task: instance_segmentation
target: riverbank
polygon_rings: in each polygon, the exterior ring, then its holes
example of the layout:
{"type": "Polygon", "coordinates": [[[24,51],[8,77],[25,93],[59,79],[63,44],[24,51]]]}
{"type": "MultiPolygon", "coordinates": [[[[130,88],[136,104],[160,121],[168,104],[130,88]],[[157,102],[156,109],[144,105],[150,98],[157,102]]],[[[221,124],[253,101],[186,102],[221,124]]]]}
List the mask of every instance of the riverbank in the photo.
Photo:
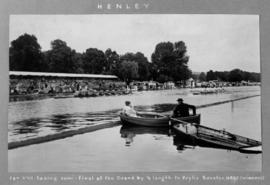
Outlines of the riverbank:
{"type": "Polygon", "coordinates": [[[31,94],[13,95],[9,95],[9,102],[30,101],[33,100],[41,100],[51,98],[59,99],[70,98],[78,98],[97,97],[102,96],[127,95],[132,93],[132,91],[122,90],[96,90],[94,91],[86,91],[71,93],[57,93],[39,94],[31,94]]]}
{"type": "MultiPolygon", "coordinates": [[[[8,149],[12,149],[29,145],[42,143],[55,140],[73,136],[76,135],[94,131],[101,129],[112,127],[121,124],[119,120],[115,119],[105,123],[101,123],[97,125],[86,126],[86,127],[69,130],[43,136],[40,136],[33,138],[10,142],[8,144],[8,149]]],[[[260,95],[251,95],[253,96],[249,96],[221,101],[196,106],[197,109],[202,108],[211,107],[209,106],[214,106],[227,103],[241,100],[258,96],[260,95]]],[[[163,114],[170,115],[171,115],[171,111],[163,114]]]]}
{"type": "MultiPolygon", "coordinates": [[[[230,87],[216,88],[178,88],[174,87],[174,88],[169,87],[169,88],[147,89],[141,89],[139,90],[122,88],[116,89],[91,90],[84,90],[73,92],[50,93],[46,93],[18,94],[17,95],[11,94],[9,96],[9,102],[31,101],[32,100],[41,100],[51,98],[59,99],[70,98],[88,98],[93,97],[112,96],[129,95],[129,94],[142,92],[145,91],[156,91],[177,90],[186,90],[190,91],[193,95],[206,95],[211,94],[226,93],[226,89],[230,89],[230,87]]],[[[247,87],[245,86],[238,86],[240,87],[236,87],[236,88],[247,87]]]]}

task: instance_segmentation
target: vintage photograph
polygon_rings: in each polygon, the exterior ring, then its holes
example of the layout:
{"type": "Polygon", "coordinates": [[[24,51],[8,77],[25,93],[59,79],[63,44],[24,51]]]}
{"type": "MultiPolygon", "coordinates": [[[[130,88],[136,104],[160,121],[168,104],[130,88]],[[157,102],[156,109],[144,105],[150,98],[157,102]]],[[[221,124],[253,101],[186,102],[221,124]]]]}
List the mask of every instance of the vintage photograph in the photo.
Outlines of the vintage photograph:
{"type": "Polygon", "coordinates": [[[9,16],[9,95],[8,118],[8,172],[198,172],[219,171],[260,172],[262,168],[261,82],[259,15],[205,14],[110,14],[68,15],[25,15],[15,14],[9,16]]]}

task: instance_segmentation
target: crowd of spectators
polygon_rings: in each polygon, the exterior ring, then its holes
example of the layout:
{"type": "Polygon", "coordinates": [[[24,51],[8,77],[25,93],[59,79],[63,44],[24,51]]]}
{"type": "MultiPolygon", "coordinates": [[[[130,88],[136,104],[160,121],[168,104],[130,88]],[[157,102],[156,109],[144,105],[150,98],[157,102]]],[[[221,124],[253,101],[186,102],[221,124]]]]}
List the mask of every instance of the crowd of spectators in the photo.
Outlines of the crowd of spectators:
{"type": "Polygon", "coordinates": [[[93,79],[65,79],[57,78],[53,79],[39,78],[34,79],[18,78],[13,78],[15,79],[10,79],[10,95],[18,95],[41,94],[47,94],[70,93],[74,93],[84,91],[93,91],[91,90],[97,91],[116,90],[125,88],[125,83],[123,82],[113,80],[93,79]]]}

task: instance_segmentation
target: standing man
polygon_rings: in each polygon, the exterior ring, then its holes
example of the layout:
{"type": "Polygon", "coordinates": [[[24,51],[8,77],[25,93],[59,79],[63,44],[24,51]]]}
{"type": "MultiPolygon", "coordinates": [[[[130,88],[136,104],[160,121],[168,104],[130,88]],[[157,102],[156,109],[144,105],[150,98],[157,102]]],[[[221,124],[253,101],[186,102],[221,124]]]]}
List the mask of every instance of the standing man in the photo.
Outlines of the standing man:
{"type": "Polygon", "coordinates": [[[183,99],[181,98],[180,98],[176,101],[178,101],[178,104],[173,111],[173,117],[186,117],[190,116],[189,110],[192,109],[193,113],[193,115],[196,115],[196,108],[195,106],[183,103],[183,99]]]}

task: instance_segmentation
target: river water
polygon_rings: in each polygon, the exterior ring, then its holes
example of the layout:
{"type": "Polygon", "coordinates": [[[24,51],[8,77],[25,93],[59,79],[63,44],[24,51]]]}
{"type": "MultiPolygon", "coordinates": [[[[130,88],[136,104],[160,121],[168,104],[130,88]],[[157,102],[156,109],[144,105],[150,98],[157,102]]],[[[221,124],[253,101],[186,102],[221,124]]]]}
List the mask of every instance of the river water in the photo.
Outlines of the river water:
{"type": "MultiPolygon", "coordinates": [[[[124,127],[120,125],[115,127],[100,130],[59,140],[8,150],[9,172],[85,172],[131,172],[150,171],[156,172],[181,171],[260,171],[262,154],[246,154],[234,151],[197,146],[176,136],[172,130],[166,129],[154,129],[139,127],[124,127]]],[[[23,140],[49,134],[57,133],[67,130],[74,129],[118,119],[117,113],[121,108],[125,100],[131,100],[137,110],[146,111],[164,112],[172,109],[179,97],[184,98],[185,102],[199,106],[205,104],[253,95],[260,95],[260,87],[235,87],[226,89],[224,93],[204,95],[193,95],[190,89],[139,92],[132,95],[88,98],[52,99],[18,102],[10,102],[9,107],[9,142],[23,140]]],[[[210,107],[198,109],[202,117],[201,124],[218,129],[225,129],[230,132],[252,138],[261,141],[261,115],[260,96],[256,97],[210,107]]]]}

